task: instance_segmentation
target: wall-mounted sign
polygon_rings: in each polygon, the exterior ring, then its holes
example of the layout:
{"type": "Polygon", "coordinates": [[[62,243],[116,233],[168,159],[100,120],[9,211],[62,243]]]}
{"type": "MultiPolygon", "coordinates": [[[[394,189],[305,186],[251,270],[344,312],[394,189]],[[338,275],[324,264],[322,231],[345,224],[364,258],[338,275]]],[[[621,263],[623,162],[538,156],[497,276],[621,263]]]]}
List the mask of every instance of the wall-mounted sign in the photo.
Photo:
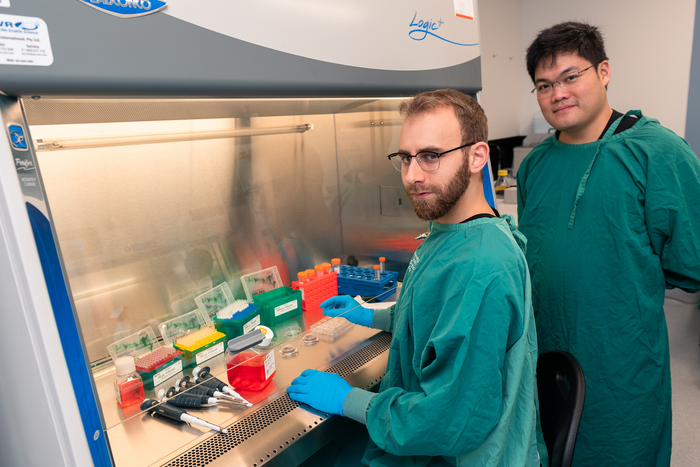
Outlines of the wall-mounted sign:
{"type": "Polygon", "coordinates": [[[112,15],[123,18],[130,18],[142,16],[154,13],[163,9],[167,6],[166,2],[158,0],[78,0],[80,2],[112,15]]]}

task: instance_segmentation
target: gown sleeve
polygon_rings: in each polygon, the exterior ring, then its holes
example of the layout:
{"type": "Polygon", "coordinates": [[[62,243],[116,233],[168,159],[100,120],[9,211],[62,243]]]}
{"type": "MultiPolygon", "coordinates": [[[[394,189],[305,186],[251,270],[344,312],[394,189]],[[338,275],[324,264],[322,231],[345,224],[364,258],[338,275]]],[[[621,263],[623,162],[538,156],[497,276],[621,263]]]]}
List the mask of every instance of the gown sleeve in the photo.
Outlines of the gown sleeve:
{"type": "Polygon", "coordinates": [[[372,322],[370,327],[375,329],[379,329],[391,333],[393,328],[392,327],[395,310],[396,305],[395,304],[388,308],[378,309],[373,310],[373,317],[372,322]]]}
{"type": "MultiPolygon", "coordinates": [[[[381,449],[390,454],[402,456],[461,456],[478,448],[499,422],[507,383],[506,352],[523,335],[524,297],[522,268],[502,266],[508,260],[494,260],[492,256],[491,262],[473,267],[479,275],[463,274],[470,279],[460,278],[452,281],[427,345],[422,352],[417,352],[412,365],[420,381],[420,387],[410,391],[397,387],[388,388],[370,399],[366,415],[367,426],[371,440],[381,449]]],[[[394,334],[395,339],[410,339],[410,337],[394,334]]],[[[415,320],[420,320],[420,313],[417,309],[415,320]]]]}
{"type": "Polygon", "coordinates": [[[647,155],[647,182],[645,200],[645,215],[649,234],[654,252],[660,259],[666,282],[666,288],[679,288],[688,292],[697,292],[700,288],[700,162],[686,142],[663,127],[664,138],[649,138],[645,145],[634,146],[631,150],[644,151],[647,155]]]}

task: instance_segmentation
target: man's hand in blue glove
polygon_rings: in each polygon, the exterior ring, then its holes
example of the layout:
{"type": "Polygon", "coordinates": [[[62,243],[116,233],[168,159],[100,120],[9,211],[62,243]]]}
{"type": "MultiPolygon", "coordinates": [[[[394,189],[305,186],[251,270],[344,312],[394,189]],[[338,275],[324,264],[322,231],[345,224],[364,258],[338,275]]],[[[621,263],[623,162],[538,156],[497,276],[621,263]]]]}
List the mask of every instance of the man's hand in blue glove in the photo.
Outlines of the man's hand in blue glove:
{"type": "Polygon", "coordinates": [[[367,327],[371,327],[373,316],[373,310],[363,307],[353,298],[347,295],[341,295],[332,297],[320,304],[324,315],[334,317],[341,316],[351,322],[357,324],[367,327]]]}
{"type": "Polygon", "coordinates": [[[287,389],[289,396],[294,400],[307,404],[320,411],[330,414],[335,414],[344,415],[342,408],[344,400],[352,388],[344,379],[337,374],[333,373],[327,373],[311,369],[307,369],[298,377],[293,380],[291,385],[287,389]]]}

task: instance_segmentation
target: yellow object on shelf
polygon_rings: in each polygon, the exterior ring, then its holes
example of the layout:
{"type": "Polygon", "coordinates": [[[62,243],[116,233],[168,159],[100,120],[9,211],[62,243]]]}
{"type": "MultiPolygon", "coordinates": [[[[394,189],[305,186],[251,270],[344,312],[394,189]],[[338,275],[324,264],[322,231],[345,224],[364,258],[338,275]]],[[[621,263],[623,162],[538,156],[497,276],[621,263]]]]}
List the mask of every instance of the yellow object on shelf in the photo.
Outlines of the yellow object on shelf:
{"type": "Polygon", "coordinates": [[[175,344],[176,347],[184,351],[193,352],[223,337],[225,338],[225,334],[215,330],[214,328],[206,327],[208,328],[203,328],[179,338],[175,344]]]}

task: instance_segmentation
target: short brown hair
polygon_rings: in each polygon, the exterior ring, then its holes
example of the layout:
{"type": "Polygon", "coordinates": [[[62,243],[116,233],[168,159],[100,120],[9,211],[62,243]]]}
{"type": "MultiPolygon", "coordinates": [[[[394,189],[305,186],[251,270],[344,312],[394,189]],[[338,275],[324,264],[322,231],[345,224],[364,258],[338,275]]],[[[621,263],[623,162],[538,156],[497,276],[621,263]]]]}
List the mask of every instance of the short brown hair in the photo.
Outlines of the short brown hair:
{"type": "Polygon", "coordinates": [[[402,102],[399,106],[399,110],[402,116],[407,117],[418,115],[443,107],[452,107],[461,126],[462,144],[482,141],[487,143],[488,137],[488,125],[487,118],[481,106],[471,97],[453,89],[441,89],[421,93],[409,100],[402,102]]]}

